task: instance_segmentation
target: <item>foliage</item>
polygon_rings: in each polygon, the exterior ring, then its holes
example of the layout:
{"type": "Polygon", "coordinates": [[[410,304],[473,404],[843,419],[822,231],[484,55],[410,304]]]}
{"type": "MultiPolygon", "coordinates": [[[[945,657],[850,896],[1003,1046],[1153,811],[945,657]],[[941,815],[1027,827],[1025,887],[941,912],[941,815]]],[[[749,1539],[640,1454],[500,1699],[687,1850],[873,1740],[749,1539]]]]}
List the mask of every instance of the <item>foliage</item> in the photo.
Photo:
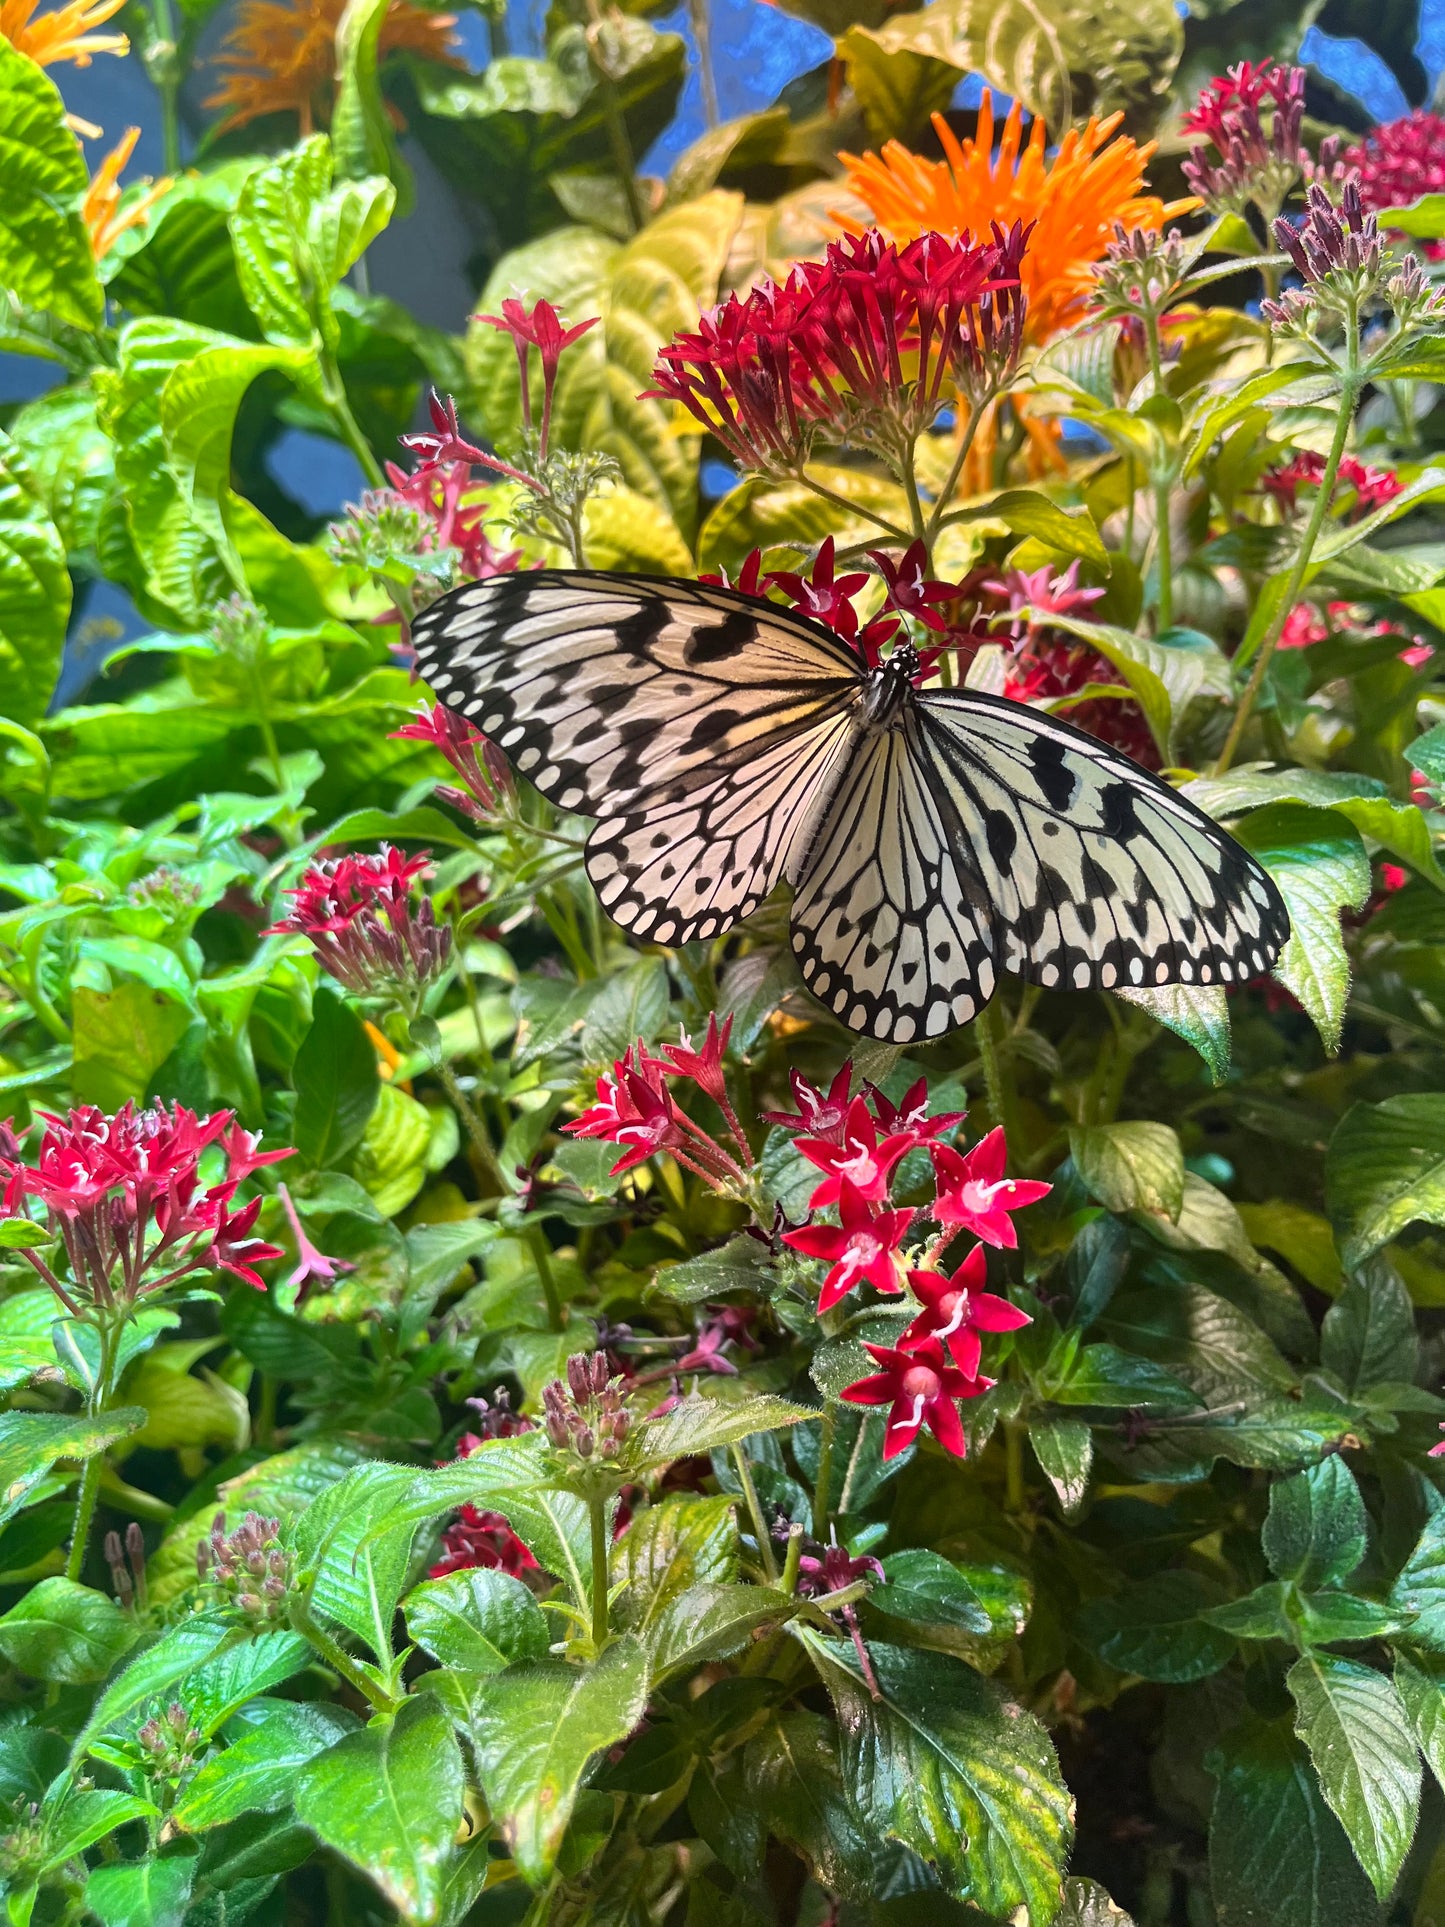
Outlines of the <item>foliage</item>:
{"type": "MultiPolygon", "coordinates": [[[[1346,151],[1341,102],[1313,74],[1224,64],[1293,55],[1312,8],[794,0],[838,52],[768,112],[706,131],[662,183],[636,163],[675,110],[686,50],[641,7],[553,6],[544,54],[463,67],[439,15],[360,1],[312,12],[295,85],[264,70],[292,26],[254,8],[231,52],[227,134],[150,193],[88,178],[47,63],[113,8],[0,36],[2,346],[54,363],[58,385],[4,415],[0,470],[0,1883],[12,1927],[399,1921],[418,1927],[907,1927],[1403,1927],[1435,1918],[1445,1889],[1445,1398],[1445,869],[1442,194],[1429,116],[1346,151]],[[410,627],[447,588],[543,564],[719,578],[822,621],[869,663],[912,643],[919,674],[1060,714],[1174,782],[1268,869],[1292,922],[1272,975],[1082,991],[1005,980],[971,1024],[902,1048],[855,1037],[803,989],[779,891],[738,928],[666,946],[611,924],[582,869],[586,829],[410,678],[410,627]],[[399,120],[474,204],[481,314],[453,339],[367,289],[366,254],[412,197],[399,120]],[[125,591],[151,629],[67,705],[52,701],[73,606],[97,580],[125,591]],[[265,466],[278,434],[300,424],[351,452],[366,486],[329,527],[283,496],[265,466]],[[1034,135],[952,103],[973,69],[1050,125],[1034,135]]],[[[177,100],[210,8],[126,10],[176,148],[177,100]]],[[[1419,92],[1395,12],[1380,53],[1419,92]]]]}

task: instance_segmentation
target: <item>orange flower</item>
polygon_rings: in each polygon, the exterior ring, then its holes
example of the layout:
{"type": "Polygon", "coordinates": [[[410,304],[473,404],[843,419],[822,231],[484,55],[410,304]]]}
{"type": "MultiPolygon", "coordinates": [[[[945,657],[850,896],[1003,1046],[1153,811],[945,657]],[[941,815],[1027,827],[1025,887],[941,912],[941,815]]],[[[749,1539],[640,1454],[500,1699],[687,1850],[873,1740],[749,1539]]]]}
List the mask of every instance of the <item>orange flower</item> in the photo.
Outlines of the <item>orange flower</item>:
{"type": "MultiPolygon", "coordinates": [[[[1024,143],[1021,107],[1012,105],[995,155],[992,97],[984,91],[975,138],[960,142],[941,115],[932,117],[946,160],[933,162],[890,140],[879,155],[843,156],[849,185],[892,239],[902,243],[924,232],[987,234],[991,221],[1035,223],[1021,271],[1028,302],[1027,338],[1036,344],[1049,339],[1080,317],[1092,288],[1091,266],[1102,257],[1116,225],[1157,231],[1165,220],[1201,205],[1193,198],[1166,204],[1145,191],[1145,169],[1156,144],[1140,147],[1127,134],[1111,139],[1122,117],[1118,113],[1066,133],[1052,161],[1047,160],[1045,123],[1036,117],[1024,143]]],[[[856,223],[840,215],[841,224],[857,232],[856,223]]]]}
{"type": "MultiPolygon", "coordinates": [[[[346,0],[241,0],[235,23],[214,63],[226,75],[205,105],[226,112],[222,127],[233,127],[273,113],[288,112],[298,115],[302,137],[310,134],[317,119],[328,120],[335,93],[335,37],[346,0]]],[[[454,16],[427,12],[405,0],[393,0],[379,36],[382,55],[404,47],[435,59],[455,62],[452,53],[454,16]]]]}
{"type": "Polygon", "coordinates": [[[96,262],[104,258],[121,234],[145,221],[152,206],[166,194],[172,184],[169,178],[150,184],[121,211],[119,206],[122,196],[119,175],[129,160],[141,129],[131,126],[94,174],[82,203],[81,211],[96,262]]]}
{"type": "Polygon", "coordinates": [[[37,0],[0,0],[0,32],[16,50],[43,67],[70,60],[80,67],[87,67],[94,53],[126,54],[130,46],[125,34],[97,34],[91,31],[120,11],[126,0],[75,0],[34,18],[37,0]]]}

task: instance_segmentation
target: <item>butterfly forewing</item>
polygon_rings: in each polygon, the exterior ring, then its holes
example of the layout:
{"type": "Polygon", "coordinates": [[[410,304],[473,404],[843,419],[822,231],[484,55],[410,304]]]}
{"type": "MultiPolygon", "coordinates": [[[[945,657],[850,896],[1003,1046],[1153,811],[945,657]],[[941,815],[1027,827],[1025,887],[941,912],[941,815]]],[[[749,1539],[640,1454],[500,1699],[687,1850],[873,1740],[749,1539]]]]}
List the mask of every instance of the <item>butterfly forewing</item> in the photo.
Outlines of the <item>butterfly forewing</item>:
{"type": "Polygon", "coordinates": [[[661,789],[753,746],[807,729],[863,695],[862,665],[843,642],[816,625],[775,613],[762,601],[703,584],[586,572],[534,571],[492,578],[457,588],[421,614],[412,628],[418,672],[442,701],[476,723],[544,795],[564,808],[600,815],[641,791],[661,789]]]}
{"type": "Polygon", "coordinates": [[[858,731],[857,702],[849,696],[811,724],[769,736],[661,787],[635,795],[624,814],[603,815],[588,841],[587,868],[600,899],[614,920],[640,937],[669,944],[717,936],[756,910],[784,875],[793,879],[858,731]]]}
{"type": "Polygon", "coordinates": [[[805,984],[848,1028],[898,1044],[935,1037],[971,1019],[993,993],[995,983],[989,913],[982,885],[957,861],[948,812],[935,799],[911,704],[891,726],[864,735],[829,804],[792,905],[792,946],[805,984]]]}
{"type": "Polygon", "coordinates": [[[1159,779],[1076,729],[1004,700],[970,692],[927,691],[917,698],[923,744],[957,828],[965,862],[982,878],[994,910],[1001,967],[1050,988],[1118,987],[1243,982],[1268,969],[1289,934],[1288,917],[1276,887],[1257,863],[1223,830],[1159,779]]]}

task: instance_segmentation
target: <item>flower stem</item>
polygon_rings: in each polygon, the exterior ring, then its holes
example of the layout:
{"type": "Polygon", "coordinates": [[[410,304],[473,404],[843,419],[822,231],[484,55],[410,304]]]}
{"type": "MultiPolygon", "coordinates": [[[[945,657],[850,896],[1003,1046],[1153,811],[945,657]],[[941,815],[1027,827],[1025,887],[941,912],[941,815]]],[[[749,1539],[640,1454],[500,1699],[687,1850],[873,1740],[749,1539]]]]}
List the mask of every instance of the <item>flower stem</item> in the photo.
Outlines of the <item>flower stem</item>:
{"type": "Polygon", "coordinates": [[[1025,1509],[1026,1501],[1024,1474],[1023,1444],[1026,1428],[1021,1419],[1015,1417],[1004,1420],[1006,1485],[1005,1509],[1011,1513],[1020,1513],[1025,1509]]]}
{"type": "MultiPolygon", "coordinates": [[[[1173,564],[1170,507],[1175,477],[1171,465],[1165,466],[1156,461],[1150,464],[1155,501],[1157,594],[1156,606],[1157,628],[1161,633],[1172,627],[1173,564]]],[[[1159,331],[1159,317],[1151,301],[1143,305],[1144,328],[1150,370],[1156,396],[1165,394],[1159,331]]]]}
{"type": "Polygon", "coordinates": [[[995,997],[979,1014],[974,1023],[974,1033],[983,1069],[990,1113],[994,1124],[1003,1127],[1012,1149],[1016,1132],[1011,1093],[1004,1077],[1000,1048],[1006,1036],[1004,1012],[1000,1001],[995,997]]]}
{"type": "Polygon", "coordinates": [[[322,389],[327,408],[343,440],[356,457],[370,488],[382,488],[385,483],[384,474],[352,411],[340,371],[330,354],[321,348],[318,353],[322,389]]]}
{"type": "Polygon", "coordinates": [[[292,1627],[312,1645],[330,1668],[342,1678],[379,1713],[393,1716],[401,1702],[378,1686],[329,1633],[312,1618],[307,1604],[295,1599],[290,1606],[289,1616],[292,1627]]]}
{"type": "Polygon", "coordinates": [[[607,1644],[609,1631],[609,1547],[606,1512],[607,1506],[605,1493],[594,1493],[589,1498],[591,1553],[591,1634],[594,1656],[599,1656],[607,1644]]]}
{"type": "Polygon", "coordinates": [[[526,1226],[525,1235],[542,1287],[547,1306],[549,1329],[560,1333],[565,1323],[562,1301],[551,1261],[551,1251],[542,1225],[533,1223],[526,1226]]]}
{"type": "Polygon", "coordinates": [[[1255,665],[1213,770],[1216,777],[1228,771],[1262,688],[1280,636],[1300,594],[1329,507],[1348,439],[1361,383],[1359,369],[1359,317],[1353,306],[1347,316],[1346,364],[1342,377],[1338,416],[1332,442],[1309,519],[1285,591],[1259,645],[1255,665]]]}
{"type": "Polygon", "coordinates": [[[730,1449],[733,1464],[741,1485],[759,1551],[760,1559],[768,1584],[776,1584],[778,1575],[770,1538],[763,1517],[761,1507],[745,1454],[740,1444],[734,1443],[730,1449]]]}
{"type": "MultiPolygon", "coordinates": [[[[96,1451],[86,1460],[78,1492],[74,1524],[67,1559],[65,1576],[72,1581],[78,1581],[83,1567],[104,1468],[104,1451],[96,1451]]],[[[106,1316],[96,1326],[100,1348],[95,1384],[87,1401],[87,1415],[98,1419],[108,1409],[114,1388],[118,1327],[112,1316],[106,1316]]]]}
{"type": "Polygon", "coordinates": [[[829,1401],[824,1406],[820,1423],[820,1442],[818,1466],[812,1503],[812,1532],[815,1539],[825,1539],[829,1512],[829,1500],[836,1428],[836,1407],[829,1401]]]}
{"type": "Polygon", "coordinates": [[[943,486],[937,497],[934,508],[922,533],[932,567],[932,550],[951,499],[957,487],[974,441],[978,426],[986,407],[992,403],[986,403],[971,411],[969,420],[960,438],[959,446],[943,486]]]}
{"type": "Polygon", "coordinates": [[[850,517],[865,519],[906,545],[912,540],[910,533],[888,518],[876,513],[860,503],[849,501],[847,497],[819,482],[807,473],[805,466],[800,465],[796,472],[795,479],[815,494],[839,509],[850,517]]]}

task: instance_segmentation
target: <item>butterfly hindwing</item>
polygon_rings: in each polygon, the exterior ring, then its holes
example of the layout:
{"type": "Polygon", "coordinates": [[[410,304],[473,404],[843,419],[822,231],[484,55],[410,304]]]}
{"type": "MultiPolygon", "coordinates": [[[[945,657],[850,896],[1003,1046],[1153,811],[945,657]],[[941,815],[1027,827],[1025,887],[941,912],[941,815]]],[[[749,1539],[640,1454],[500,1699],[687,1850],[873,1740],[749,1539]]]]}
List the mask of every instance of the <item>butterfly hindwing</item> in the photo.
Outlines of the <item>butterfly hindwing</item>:
{"type": "Polygon", "coordinates": [[[1244,982],[1267,970],[1289,934],[1288,914],[1270,877],[1226,832],[1157,777],[1069,725],[995,697],[964,691],[926,691],[916,698],[925,751],[937,773],[938,790],[956,819],[961,858],[978,874],[995,911],[1001,967],[1045,987],[1092,988],[1244,982]]]}
{"type": "Polygon", "coordinates": [[[847,1028],[899,1044],[936,1037],[971,1019],[993,994],[995,978],[989,908],[979,884],[955,858],[948,816],[931,793],[931,771],[919,751],[917,719],[910,706],[891,724],[862,737],[826,811],[797,888],[792,911],[792,945],[805,984],[847,1028]]]}
{"type": "Polygon", "coordinates": [[[852,705],[844,705],[806,727],[776,735],[705,769],[681,775],[672,784],[635,795],[624,812],[602,816],[587,843],[587,869],[604,907],[616,922],[647,940],[674,944],[718,935],[756,910],[784,875],[793,875],[858,730],[852,705]]]}
{"type": "Polygon", "coordinates": [[[637,792],[668,786],[691,773],[800,729],[862,699],[862,668],[854,652],[825,629],[732,590],[661,578],[544,570],[494,577],[457,588],[422,613],[412,627],[418,672],[442,701],[477,724],[545,796],[564,808],[601,816],[637,792]]]}

